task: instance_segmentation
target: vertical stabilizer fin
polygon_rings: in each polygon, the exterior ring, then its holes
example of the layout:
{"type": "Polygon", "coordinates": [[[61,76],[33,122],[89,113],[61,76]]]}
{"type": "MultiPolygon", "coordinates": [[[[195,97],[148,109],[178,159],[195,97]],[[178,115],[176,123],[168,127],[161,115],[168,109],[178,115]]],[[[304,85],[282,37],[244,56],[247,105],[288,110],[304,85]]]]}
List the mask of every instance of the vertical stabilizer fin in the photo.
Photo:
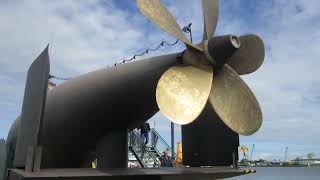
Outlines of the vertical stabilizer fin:
{"type": "Polygon", "coordinates": [[[27,150],[29,146],[37,146],[39,143],[38,137],[40,132],[41,122],[43,115],[45,105],[49,74],[50,69],[49,56],[48,51],[49,45],[43,50],[43,51],[31,65],[28,71],[25,90],[23,103],[21,115],[21,124],[18,135],[15,153],[14,160],[14,167],[22,168],[25,167],[26,162],[27,150]]]}

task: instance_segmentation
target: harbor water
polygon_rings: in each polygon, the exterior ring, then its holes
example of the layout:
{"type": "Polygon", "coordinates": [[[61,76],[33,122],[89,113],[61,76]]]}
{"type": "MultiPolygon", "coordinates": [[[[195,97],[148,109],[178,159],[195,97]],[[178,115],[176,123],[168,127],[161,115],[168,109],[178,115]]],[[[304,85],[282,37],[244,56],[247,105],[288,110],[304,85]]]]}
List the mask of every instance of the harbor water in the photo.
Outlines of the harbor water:
{"type": "Polygon", "coordinates": [[[257,172],[252,174],[245,175],[226,179],[229,180],[320,180],[320,168],[318,167],[258,167],[254,168],[251,169],[257,169],[257,172]]]}

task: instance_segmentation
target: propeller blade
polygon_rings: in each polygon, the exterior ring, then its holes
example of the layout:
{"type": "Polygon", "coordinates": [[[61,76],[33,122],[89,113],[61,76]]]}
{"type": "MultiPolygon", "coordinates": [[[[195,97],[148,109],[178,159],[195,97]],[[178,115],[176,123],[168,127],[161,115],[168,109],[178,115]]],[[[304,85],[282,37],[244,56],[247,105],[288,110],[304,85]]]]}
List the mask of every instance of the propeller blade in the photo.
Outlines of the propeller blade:
{"type": "Polygon", "coordinates": [[[214,109],[219,116],[226,125],[234,131],[242,135],[250,135],[256,132],[260,127],[262,123],[262,113],[258,102],[256,98],[250,89],[246,84],[240,77],[232,68],[225,64],[221,69],[215,76],[213,80],[213,85],[210,93],[209,100],[214,109]]]}
{"type": "Polygon", "coordinates": [[[203,41],[208,39],[212,37],[216,28],[218,20],[219,12],[219,0],[202,0],[203,15],[204,21],[204,28],[203,37],[203,41]]]}
{"type": "Polygon", "coordinates": [[[231,57],[226,63],[231,67],[240,75],[248,74],[253,72],[257,70],[262,64],[264,60],[265,54],[264,44],[260,37],[256,35],[250,34],[249,35],[245,35],[240,37],[241,46],[240,47],[231,57]]]}
{"type": "Polygon", "coordinates": [[[167,9],[167,8],[163,6],[160,2],[160,0],[137,0],[137,3],[138,7],[143,15],[147,17],[154,23],[165,31],[181,41],[182,41],[188,45],[187,47],[190,47],[197,50],[202,51],[202,48],[198,46],[192,44],[185,36],[183,32],[172,15],[167,9]]]}
{"type": "Polygon", "coordinates": [[[177,124],[181,124],[182,125],[190,123],[196,119],[200,115],[206,104],[209,96],[212,83],[213,75],[213,71],[211,66],[196,67],[192,66],[174,66],[166,71],[161,77],[157,85],[156,94],[156,99],[160,110],[168,119],[177,124]]]}

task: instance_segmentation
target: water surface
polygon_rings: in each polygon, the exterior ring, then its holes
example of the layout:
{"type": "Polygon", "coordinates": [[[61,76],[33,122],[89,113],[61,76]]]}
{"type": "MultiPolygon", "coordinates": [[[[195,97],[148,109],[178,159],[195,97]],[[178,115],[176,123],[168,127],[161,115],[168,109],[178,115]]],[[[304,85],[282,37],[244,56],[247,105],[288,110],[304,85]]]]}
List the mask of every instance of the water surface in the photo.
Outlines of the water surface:
{"type": "Polygon", "coordinates": [[[280,180],[320,180],[320,167],[256,167],[258,168],[253,168],[251,169],[256,169],[258,171],[256,173],[226,179],[229,180],[280,180]]]}

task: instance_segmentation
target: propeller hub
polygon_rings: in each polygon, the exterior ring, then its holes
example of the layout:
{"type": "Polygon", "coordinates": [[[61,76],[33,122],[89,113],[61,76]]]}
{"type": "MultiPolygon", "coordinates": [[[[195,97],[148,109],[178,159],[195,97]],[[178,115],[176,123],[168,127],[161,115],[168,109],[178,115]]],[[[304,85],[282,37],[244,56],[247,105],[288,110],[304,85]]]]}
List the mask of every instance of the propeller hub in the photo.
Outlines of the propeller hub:
{"type": "Polygon", "coordinates": [[[215,65],[219,67],[223,66],[226,62],[233,54],[236,50],[240,48],[241,46],[240,38],[238,36],[232,35],[227,35],[223,36],[217,36],[209,39],[207,43],[205,43],[205,49],[207,49],[207,53],[208,53],[207,57],[210,56],[216,62],[212,65],[215,65]]]}
{"type": "Polygon", "coordinates": [[[239,37],[234,35],[230,35],[230,39],[231,43],[234,47],[238,49],[238,47],[239,49],[241,45],[240,38],[239,37]]]}

